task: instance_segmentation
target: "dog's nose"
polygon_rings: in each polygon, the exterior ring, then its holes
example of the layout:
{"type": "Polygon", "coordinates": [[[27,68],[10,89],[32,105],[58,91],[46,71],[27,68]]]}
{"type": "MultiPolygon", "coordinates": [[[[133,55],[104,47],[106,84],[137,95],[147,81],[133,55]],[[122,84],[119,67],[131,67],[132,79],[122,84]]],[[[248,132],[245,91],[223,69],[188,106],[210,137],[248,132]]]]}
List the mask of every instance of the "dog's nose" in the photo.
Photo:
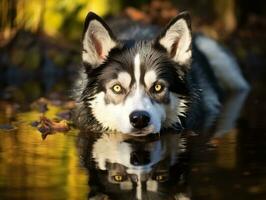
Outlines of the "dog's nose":
{"type": "Polygon", "coordinates": [[[134,128],[140,129],[144,128],[149,125],[150,120],[150,116],[148,112],[144,111],[135,111],[131,113],[129,117],[130,118],[130,122],[134,128]]]}
{"type": "Polygon", "coordinates": [[[140,151],[135,151],[131,152],[130,157],[130,163],[135,166],[146,165],[150,163],[150,152],[146,151],[142,151],[138,150],[140,151]]]}

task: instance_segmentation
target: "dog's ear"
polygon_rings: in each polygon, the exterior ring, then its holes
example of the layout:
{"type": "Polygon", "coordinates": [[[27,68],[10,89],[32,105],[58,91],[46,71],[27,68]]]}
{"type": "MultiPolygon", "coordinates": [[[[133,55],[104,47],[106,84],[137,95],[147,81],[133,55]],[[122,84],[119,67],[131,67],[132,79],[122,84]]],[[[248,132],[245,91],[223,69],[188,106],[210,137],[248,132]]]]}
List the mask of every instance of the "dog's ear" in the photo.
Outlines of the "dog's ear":
{"type": "Polygon", "coordinates": [[[89,12],[86,18],[84,26],[83,34],[82,47],[83,47],[82,51],[82,58],[83,62],[88,64],[92,67],[95,67],[101,64],[108,55],[111,49],[115,47],[117,43],[115,39],[111,30],[103,20],[93,12],[89,12]]]}
{"type": "Polygon", "coordinates": [[[191,61],[192,54],[191,45],[192,40],[191,31],[191,27],[190,16],[188,12],[182,12],[167,25],[167,26],[157,39],[156,43],[160,45],[166,49],[172,59],[176,62],[181,65],[189,65],[191,61]]]}

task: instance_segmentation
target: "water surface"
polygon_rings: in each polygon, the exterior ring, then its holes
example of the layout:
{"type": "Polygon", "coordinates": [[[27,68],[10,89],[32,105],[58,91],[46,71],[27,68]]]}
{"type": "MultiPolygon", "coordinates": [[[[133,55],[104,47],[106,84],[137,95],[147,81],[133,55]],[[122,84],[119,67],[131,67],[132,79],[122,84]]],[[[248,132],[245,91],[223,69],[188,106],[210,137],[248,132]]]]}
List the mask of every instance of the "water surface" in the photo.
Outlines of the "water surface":
{"type": "MultiPolygon", "coordinates": [[[[143,139],[126,138],[120,135],[106,134],[94,135],[90,133],[80,133],[73,128],[69,132],[52,134],[43,140],[40,133],[36,128],[31,126],[31,122],[38,119],[41,113],[33,111],[17,113],[11,124],[10,128],[1,126],[0,135],[0,199],[7,199],[109,199],[168,199],[225,200],[229,199],[240,200],[264,200],[266,196],[266,159],[265,108],[263,103],[264,93],[259,89],[255,87],[245,101],[246,94],[231,95],[224,103],[220,114],[208,116],[200,130],[186,130],[179,134],[170,131],[163,134],[143,139]]],[[[52,118],[61,110],[52,106],[45,115],[52,118]]],[[[6,113],[2,113],[0,118],[1,124],[9,124],[10,118],[6,113]]]]}

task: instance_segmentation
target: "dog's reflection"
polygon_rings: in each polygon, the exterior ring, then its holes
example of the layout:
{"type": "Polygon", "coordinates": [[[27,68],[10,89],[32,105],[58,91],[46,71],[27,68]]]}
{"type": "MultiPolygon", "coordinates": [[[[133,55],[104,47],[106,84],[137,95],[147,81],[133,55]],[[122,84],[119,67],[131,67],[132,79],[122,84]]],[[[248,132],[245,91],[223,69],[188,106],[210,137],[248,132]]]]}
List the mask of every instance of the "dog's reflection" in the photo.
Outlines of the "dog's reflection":
{"type": "Polygon", "coordinates": [[[90,136],[90,134],[80,134],[79,147],[83,164],[89,171],[89,184],[90,190],[89,199],[141,199],[189,199],[187,195],[185,179],[186,173],[185,150],[184,141],[179,134],[170,133],[165,133],[160,136],[156,136],[141,138],[131,138],[118,134],[103,134],[97,138],[90,136]]]}

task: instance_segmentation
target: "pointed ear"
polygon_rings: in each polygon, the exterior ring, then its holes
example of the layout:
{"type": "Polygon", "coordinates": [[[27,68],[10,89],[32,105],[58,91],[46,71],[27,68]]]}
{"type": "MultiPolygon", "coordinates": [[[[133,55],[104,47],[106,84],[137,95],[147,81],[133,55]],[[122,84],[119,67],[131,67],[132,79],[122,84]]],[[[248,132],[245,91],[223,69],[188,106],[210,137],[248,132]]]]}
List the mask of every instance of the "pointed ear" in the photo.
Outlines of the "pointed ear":
{"type": "Polygon", "coordinates": [[[92,67],[96,67],[101,64],[108,55],[111,49],[115,47],[117,43],[115,39],[111,30],[103,20],[93,12],[89,12],[86,18],[84,26],[83,34],[82,47],[83,45],[82,58],[83,62],[86,63],[90,64],[92,67]]]}
{"type": "Polygon", "coordinates": [[[190,15],[186,12],[182,12],[168,24],[168,25],[158,38],[156,43],[158,43],[166,49],[172,59],[176,62],[181,65],[189,65],[191,61],[192,54],[191,47],[192,38],[191,33],[191,28],[190,15]]]}

